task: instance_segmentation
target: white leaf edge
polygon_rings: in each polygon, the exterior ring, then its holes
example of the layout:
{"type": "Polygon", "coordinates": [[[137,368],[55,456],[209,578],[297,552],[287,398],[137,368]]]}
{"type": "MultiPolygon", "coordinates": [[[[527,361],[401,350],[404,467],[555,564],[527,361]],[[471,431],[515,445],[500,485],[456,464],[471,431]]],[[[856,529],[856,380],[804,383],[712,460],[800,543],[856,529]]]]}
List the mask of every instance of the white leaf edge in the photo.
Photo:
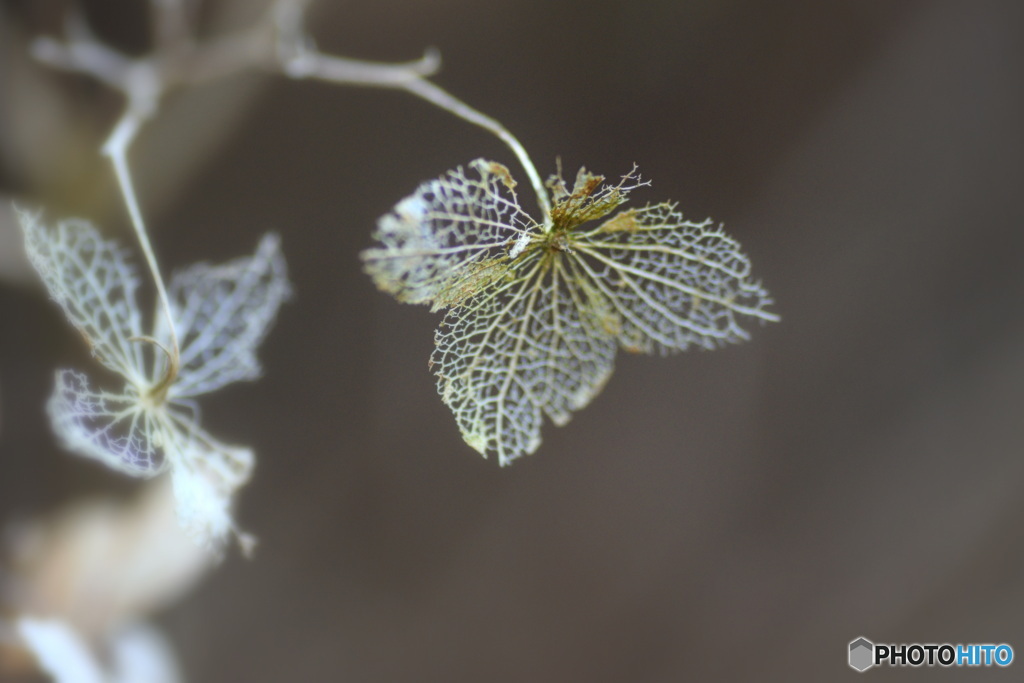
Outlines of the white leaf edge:
{"type": "Polygon", "coordinates": [[[145,622],[134,622],[123,625],[107,639],[104,645],[109,651],[109,670],[105,670],[96,654],[77,631],[63,619],[22,616],[15,621],[15,628],[27,649],[31,652],[42,670],[53,678],[56,683],[184,683],[174,651],[162,633],[145,622]]]}

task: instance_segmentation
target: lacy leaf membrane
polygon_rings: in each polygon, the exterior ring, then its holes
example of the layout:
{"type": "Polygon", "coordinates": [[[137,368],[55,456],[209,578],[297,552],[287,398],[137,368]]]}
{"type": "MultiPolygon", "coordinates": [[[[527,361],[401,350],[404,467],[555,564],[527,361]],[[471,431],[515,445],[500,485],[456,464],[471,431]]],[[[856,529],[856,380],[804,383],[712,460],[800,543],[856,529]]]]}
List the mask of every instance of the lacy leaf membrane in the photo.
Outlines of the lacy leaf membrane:
{"type": "Polygon", "coordinates": [[[600,390],[612,371],[616,342],[600,332],[582,304],[584,296],[555,257],[536,253],[527,261],[524,276],[493,291],[486,291],[450,310],[437,332],[431,364],[438,379],[439,393],[452,410],[465,440],[483,455],[496,451],[502,464],[535,451],[540,443],[541,414],[546,413],[558,424],[566,424],[572,412],[586,405],[600,390]]]}
{"type": "Polygon", "coordinates": [[[382,244],[362,254],[376,285],[401,300],[449,309],[436,335],[431,363],[442,399],[452,410],[465,441],[485,456],[495,452],[502,466],[537,449],[544,414],[561,426],[598,394],[612,372],[617,346],[631,352],[672,353],[692,347],[713,348],[747,339],[746,322],[779,320],[768,308],[773,301],[759,282],[752,280],[750,263],[738,243],[709,221],[687,221],[671,202],[609,214],[627,201],[630,192],[646,184],[633,170],[614,185],[581,169],[571,188],[558,176],[547,182],[553,206],[545,221],[533,221],[518,206],[507,169],[493,162],[478,159],[469,165],[480,177],[471,181],[461,168],[423,185],[380,221],[376,237],[382,244]]]}
{"type": "Polygon", "coordinates": [[[108,368],[135,381],[141,381],[146,375],[138,373],[142,363],[142,348],[131,338],[141,336],[142,323],[136,299],[139,281],[134,269],[126,260],[125,253],[115,242],[104,239],[88,221],[73,219],[60,222],[52,230],[40,222],[40,215],[18,210],[18,215],[25,237],[26,251],[30,261],[42,278],[52,298],[62,307],[68,320],[83,336],[96,358],[108,368]]]}
{"type": "Polygon", "coordinates": [[[99,460],[108,466],[131,476],[148,477],[162,472],[167,464],[166,451],[172,438],[168,432],[161,416],[145,408],[135,387],[129,384],[118,393],[92,389],[85,374],[69,370],[57,371],[55,391],[48,405],[54,430],[68,449],[99,460]]]}
{"type": "Polygon", "coordinates": [[[749,334],[741,325],[741,321],[777,319],[766,308],[772,301],[760,283],[750,279],[751,264],[736,242],[708,220],[697,223],[685,220],[672,204],[660,204],[622,212],[596,229],[581,235],[574,243],[581,274],[609,301],[618,317],[620,328],[616,335],[625,350],[645,353],[682,351],[693,345],[708,349],[749,339],[749,334]]]}
{"type": "MultiPolygon", "coordinates": [[[[175,274],[169,287],[173,318],[180,345],[180,375],[169,393],[176,398],[192,397],[213,391],[235,381],[257,379],[261,371],[255,352],[275,318],[280,305],[289,297],[291,291],[278,235],[268,234],[262,238],[253,256],[239,258],[223,265],[195,264],[175,274]]],[[[165,322],[160,323],[159,339],[167,339],[165,322]]]]}
{"type": "Polygon", "coordinates": [[[435,180],[424,183],[414,193],[397,204],[392,212],[381,218],[373,237],[381,246],[365,250],[362,255],[366,270],[378,287],[405,303],[433,303],[433,310],[456,304],[491,283],[499,281],[506,275],[505,255],[523,235],[534,228],[534,222],[520,207],[513,190],[514,184],[507,169],[498,163],[478,159],[470,163],[468,172],[460,167],[435,180]]]}

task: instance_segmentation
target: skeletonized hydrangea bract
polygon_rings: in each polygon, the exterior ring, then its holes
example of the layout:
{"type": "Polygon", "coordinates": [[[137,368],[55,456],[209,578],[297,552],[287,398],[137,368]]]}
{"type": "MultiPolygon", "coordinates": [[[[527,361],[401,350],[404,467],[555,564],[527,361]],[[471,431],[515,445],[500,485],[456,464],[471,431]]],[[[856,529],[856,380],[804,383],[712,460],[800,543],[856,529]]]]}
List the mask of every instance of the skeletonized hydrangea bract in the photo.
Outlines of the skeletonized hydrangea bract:
{"type": "Polygon", "coordinates": [[[277,235],[265,235],[254,254],[221,265],[195,264],[175,274],[169,288],[170,318],[175,322],[172,335],[166,316],[158,312],[147,335],[136,296],[140,282],[124,251],[84,220],[65,220],[50,229],[34,214],[19,212],[28,256],[56,302],[89,345],[95,357],[123,380],[114,391],[94,387],[86,374],[66,369],[57,371],[55,392],[47,405],[55,431],[68,448],[131,476],[150,477],[170,469],[182,526],[202,543],[217,547],[235,527],[230,512],[234,492],[249,479],[254,459],[250,449],[222,444],[200,426],[196,398],[235,381],[254,379],[260,374],[255,352],[291,289],[277,235]]]}
{"type": "Polygon", "coordinates": [[[709,220],[689,222],[671,202],[626,209],[610,216],[642,182],[634,169],[615,185],[581,169],[571,189],[559,176],[549,179],[551,214],[538,222],[520,208],[510,171],[499,163],[479,159],[424,184],[380,220],[374,237],[380,244],[362,253],[366,270],[378,287],[404,302],[430,304],[434,310],[449,309],[436,334],[431,363],[443,401],[452,409],[465,441],[485,456],[494,451],[502,465],[537,450],[543,414],[560,426],[598,394],[612,372],[617,346],[631,352],[668,354],[696,346],[709,349],[749,338],[742,324],[751,320],[776,321],[767,291],[751,277],[750,263],[737,243],[709,220]]]}

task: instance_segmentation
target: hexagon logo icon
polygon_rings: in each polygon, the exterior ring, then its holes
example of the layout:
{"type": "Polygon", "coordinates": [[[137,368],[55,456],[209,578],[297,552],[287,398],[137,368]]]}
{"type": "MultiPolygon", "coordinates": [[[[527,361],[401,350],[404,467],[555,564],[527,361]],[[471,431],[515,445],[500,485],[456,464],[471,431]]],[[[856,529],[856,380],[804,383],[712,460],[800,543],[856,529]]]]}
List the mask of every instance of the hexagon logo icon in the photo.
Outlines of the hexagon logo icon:
{"type": "Polygon", "coordinates": [[[849,643],[849,666],[858,671],[863,672],[874,665],[873,656],[874,644],[862,636],[849,643]]]}

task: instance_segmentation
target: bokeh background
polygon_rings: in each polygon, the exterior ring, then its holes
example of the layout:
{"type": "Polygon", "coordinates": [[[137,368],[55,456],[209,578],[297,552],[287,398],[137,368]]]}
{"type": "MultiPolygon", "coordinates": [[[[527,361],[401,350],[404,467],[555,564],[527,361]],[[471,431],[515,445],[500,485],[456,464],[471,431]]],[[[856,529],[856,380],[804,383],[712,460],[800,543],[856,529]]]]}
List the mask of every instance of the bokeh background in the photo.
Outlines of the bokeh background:
{"type": "MultiPolygon", "coordinates": [[[[756,330],[745,346],[659,358],[621,356],[608,388],[564,429],[546,425],[540,452],[503,470],[465,446],[426,366],[439,316],[378,294],[358,263],[376,219],[420,182],[479,156],[498,159],[522,176],[511,155],[486,133],[403,93],[337,87],[254,74],[173,95],[133,150],[144,207],[163,268],[247,254],[267,229],[281,232],[296,292],[261,351],[266,378],[205,399],[203,420],[214,434],[258,451],[257,475],[241,496],[237,518],[262,541],[254,562],[232,556],[196,590],[159,616],[190,681],[528,681],[839,680],[858,675],[846,666],[847,642],[1008,642],[1024,657],[1024,134],[1024,5],[1017,0],[778,0],[327,2],[312,9],[311,25],[322,49],[365,59],[405,61],[436,45],[445,57],[438,83],[514,130],[544,173],[583,166],[615,178],[636,163],[654,186],[633,195],[638,202],[675,199],[692,218],[714,217],[744,244],[784,320],[756,330]]],[[[120,199],[96,149],[120,109],[119,98],[88,79],[54,72],[25,59],[28,37],[58,30],[68,1],[0,3],[0,192],[46,206],[50,216],[87,215],[130,240],[120,199]]],[[[84,495],[130,495],[134,483],[60,450],[42,411],[56,366],[89,367],[88,354],[21,260],[17,230],[2,208],[0,237],[0,520],[33,518],[84,495]]],[[[144,2],[85,2],[93,29],[127,51],[146,49],[144,2]]],[[[255,3],[224,3],[202,12],[207,30],[256,16],[255,3]]],[[[876,680],[963,679],[964,671],[872,670],[876,680]]],[[[971,672],[971,677],[1010,679],[1010,671],[971,672]]]]}

